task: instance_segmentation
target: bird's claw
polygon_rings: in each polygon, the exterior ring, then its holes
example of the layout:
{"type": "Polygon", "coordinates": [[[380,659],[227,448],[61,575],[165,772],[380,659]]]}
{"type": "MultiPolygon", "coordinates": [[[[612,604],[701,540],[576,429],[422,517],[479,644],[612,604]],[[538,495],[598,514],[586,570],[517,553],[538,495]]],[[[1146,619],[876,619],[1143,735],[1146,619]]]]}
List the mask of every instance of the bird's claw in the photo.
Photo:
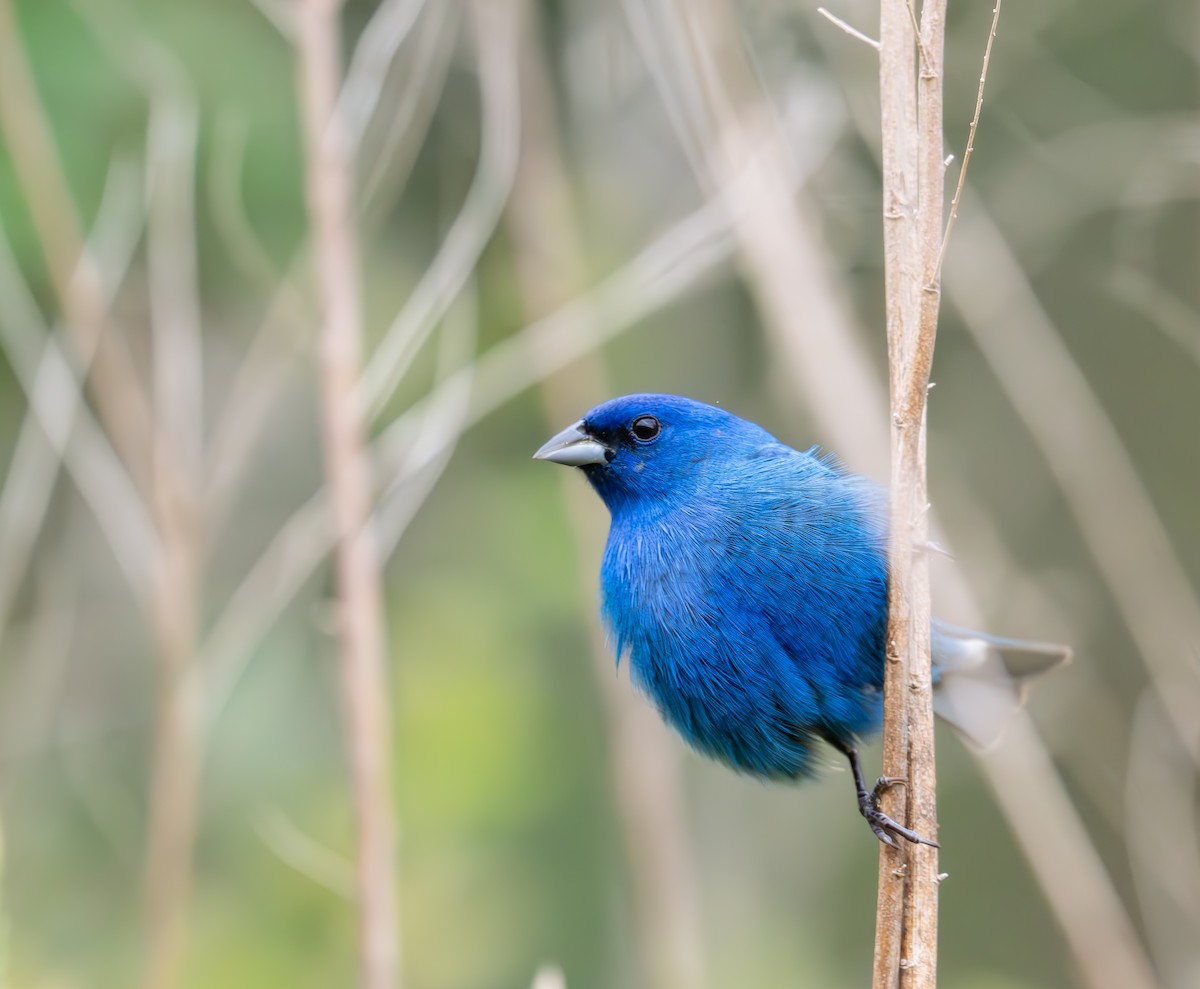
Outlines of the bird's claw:
{"type": "Polygon", "coordinates": [[[906,779],[882,776],[877,780],[873,789],[867,790],[857,751],[852,746],[833,738],[831,742],[849,758],[854,779],[860,813],[867,821],[872,831],[880,841],[897,848],[895,838],[900,837],[912,843],[940,847],[937,842],[925,838],[895,821],[880,810],[878,805],[880,796],[894,785],[909,785],[906,779]]]}
{"type": "Polygon", "coordinates": [[[876,808],[871,807],[863,811],[863,815],[866,819],[872,831],[880,841],[894,848],[898,847],[893,836],[903,838],[911,843],[928,845],[936,848],[940,847],[937,842],[924,837],[898,823],[876,808]]]}
{"type": "Polygon", "coordinates": [[[934,847],[940,847],[937,842],[926,838],[900,824],[881,811],[878,806],[880,797],[885,791],[896,785],[907,785],[907,780],[901,778],[881,777],[877,780],[872,792],[860,795],[860,811],[868,823],[872,831],[880,841],[894,848],[898,847],[894,837],[899,837],[915,844],[924,844],[934,847]]]}
{"type": "Polygon", "coordinates": [[[878,808],[881,796],[894,786],[908,786],[908,779],[897,777],[880,776],[876,781],[870,795],[873,807],[878,808]]]}

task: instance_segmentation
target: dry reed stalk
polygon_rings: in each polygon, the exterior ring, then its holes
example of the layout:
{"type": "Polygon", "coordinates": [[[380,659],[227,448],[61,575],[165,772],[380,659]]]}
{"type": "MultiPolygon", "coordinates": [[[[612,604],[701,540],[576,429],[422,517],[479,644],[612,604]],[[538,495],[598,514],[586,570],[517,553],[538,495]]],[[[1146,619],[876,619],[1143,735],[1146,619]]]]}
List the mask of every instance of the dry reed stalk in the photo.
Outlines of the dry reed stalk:
{"type": "Polygon", "coordinates": [[[340,0],[306,0],[297,9],[298,92],[304,129],[305,179],[320,320],[318,356],[324,455],[332,526],[338,601],[338,667],[357,832],[355,871],[359,917],[360,985],[365,989],[394,989],[399,979],[398,914],[395,891],[395,830],[391,788],[391,731],[385,663],[384,621],[380,565],[371,518],[374,488],[367,444],[368,416],[362,400],[362,324],[351,150],[337,101],[341,82],[340,0]]]}
{"type": "MultiPolygon", "coordinates": [[[[885,676],[883,775],[906,782],[884,794],[883,810],[926,837],[936,839],[936,788],[930,646],[931,607],[928,558],[913,548],[927,541],[928,524],[925,452],[926,402],[940,297],[938,268],[943,232],[942,68],[945,0],[929,0],[923,4],[919,38],[913,8],[903,0],[884,0],[881,10],[880,57],[885,282],[890,381],[892,454],[889,565],[889,619],[885,676]]],[[[938,865],[936,847],[914,845],[902,848],[881,847],[873,988],[927,989],[936,985],[938,865]]]]}

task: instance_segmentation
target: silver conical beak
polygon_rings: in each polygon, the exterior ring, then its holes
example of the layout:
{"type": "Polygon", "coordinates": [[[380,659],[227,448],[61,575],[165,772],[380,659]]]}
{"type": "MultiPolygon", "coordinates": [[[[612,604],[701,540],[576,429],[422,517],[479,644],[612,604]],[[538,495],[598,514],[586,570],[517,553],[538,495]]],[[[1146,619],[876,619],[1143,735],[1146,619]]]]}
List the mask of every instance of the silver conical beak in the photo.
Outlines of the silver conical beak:
{"type": "Polygon", "coordinates": [[[606,464],[608,460],[606,448],[583,430],[583,420],[579,420],[553,437],[534,453],[533,458],[570,466],[580,467],[590,464],[606,464]]]}

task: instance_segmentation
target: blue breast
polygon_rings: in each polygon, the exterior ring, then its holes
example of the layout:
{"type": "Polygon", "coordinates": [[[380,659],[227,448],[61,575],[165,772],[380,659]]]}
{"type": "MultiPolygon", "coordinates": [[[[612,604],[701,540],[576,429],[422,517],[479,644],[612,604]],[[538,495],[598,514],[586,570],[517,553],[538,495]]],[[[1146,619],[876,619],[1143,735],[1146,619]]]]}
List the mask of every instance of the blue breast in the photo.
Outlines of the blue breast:
{"type": "Polygon", "coordinates": [[[844,491],[842,510],[830,515],[830,491],[777,494],[744,487],[732,495],[717,489],[702,502],[693,501],[650,518],[636,512],[614,514],[602,571],[603,610],[619,655],[628,655],[634,680],[654,701],[665,718],[697,749],[749,774],[772,778],[794,778],[812,773],[814,744],[822,737],[852,742],[877,729],[880,721],[886,608],[886,574],[882,538],[853,490],[844,491]]]}

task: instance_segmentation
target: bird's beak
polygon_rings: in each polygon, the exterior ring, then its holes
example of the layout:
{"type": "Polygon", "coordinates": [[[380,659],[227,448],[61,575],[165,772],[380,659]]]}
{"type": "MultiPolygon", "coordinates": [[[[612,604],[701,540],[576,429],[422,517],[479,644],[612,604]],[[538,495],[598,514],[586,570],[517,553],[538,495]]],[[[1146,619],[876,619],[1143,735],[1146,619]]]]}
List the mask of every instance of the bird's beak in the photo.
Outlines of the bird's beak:
{"type": "Polygon", "coordinates": [[[534,459],[549,461],[568,466],[580,467],[591,464],[606,464],[608,460],[608,451],[605,446],[584,431],[584,420],[579,420],[550,439],[533,455],[534,459]]]}

